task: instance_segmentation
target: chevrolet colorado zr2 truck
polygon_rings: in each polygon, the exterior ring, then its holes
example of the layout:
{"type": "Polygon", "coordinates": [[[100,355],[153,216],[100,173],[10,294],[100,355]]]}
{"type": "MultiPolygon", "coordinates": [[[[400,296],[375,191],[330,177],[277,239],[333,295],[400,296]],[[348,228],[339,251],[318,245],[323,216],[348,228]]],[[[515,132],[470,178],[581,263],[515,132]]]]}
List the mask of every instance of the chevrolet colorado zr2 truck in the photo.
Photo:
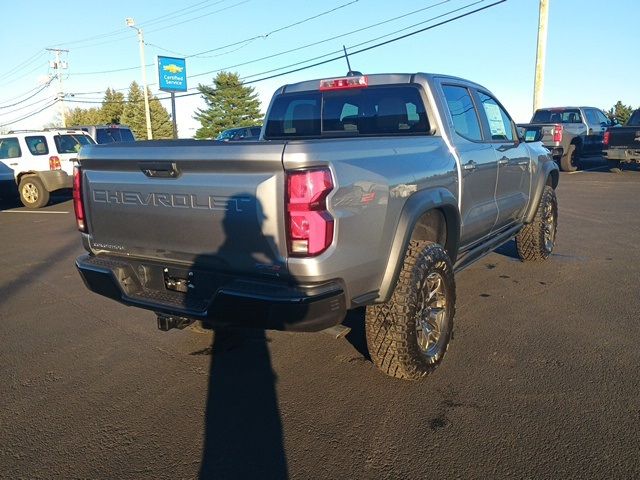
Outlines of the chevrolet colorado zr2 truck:
{"type": "Polygon", "coordinates": [[[492,93],[481,85],[450,76],[419,73],[359,75],[297,83],[280,87],[272,98],[258,142],[158,141],[85,146],[74,179],[74,208],[86,253],[75,261],[88,289],[122,303],[156,312],[160,328],[180,327],[198,319],[215,329],[233,326],[298,331],[317,331],[341,324],[348,310],[366,306],[365,327],[369,351],[374,364],[391,377],[418,379],[433,371],[443,360],[452,334],[456,298],[454,273],[515,237],[518,255],[527,262],[547,259],[555,245],[558,209],[555,192],[559,178],[558,167],[540,142],[527,143],[518,137],[515,123],[492,93]]]}

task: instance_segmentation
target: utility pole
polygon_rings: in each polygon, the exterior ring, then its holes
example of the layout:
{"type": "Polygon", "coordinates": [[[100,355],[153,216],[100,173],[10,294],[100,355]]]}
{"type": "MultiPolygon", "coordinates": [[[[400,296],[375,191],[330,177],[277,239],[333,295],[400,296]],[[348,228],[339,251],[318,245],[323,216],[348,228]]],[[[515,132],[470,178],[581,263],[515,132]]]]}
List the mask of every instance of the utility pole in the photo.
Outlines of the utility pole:
{"type": "Polygon", "coordinates": [[[150,109],[147,88],[146,68],[144,50],[144,38],[142,29],[135,26],[135,22],[133,18],[126,18],[125,22],[127,26],[136,30],[139,42],[140,56],[142,75],[143,90],[145,107],[145,112],[147,132],[147,139],[150,140],[153,138],[151,124],[150,109]]]}
{"type": "Polygon", "coordinates": [[[549,0],[540,0],[539,13],[539,22],[537,42],[537,47],[535,71],[534,86],[533,111],[535,112],[540,106],[544,83],[544,72],[546,52],[548,13],[548,4],[549,0]]]}
{"type": "Polygon", "coordinates": [[[58,82],[58,97],[57,99],[60,103],[60,111],[62,122],[63,128],[66,128],[66,111],[65,107],[64,98],[63,82],[62,77],[61,70],[68,68],[68,64],[66,61],[62,61],[60,57],[61,53],[68,53],[70,50],[60,49],[48,48],[45,50],[49,51],[54,52],[55,56],[55,60],[50,62],[50,66],[55,70],[58,82]]]}

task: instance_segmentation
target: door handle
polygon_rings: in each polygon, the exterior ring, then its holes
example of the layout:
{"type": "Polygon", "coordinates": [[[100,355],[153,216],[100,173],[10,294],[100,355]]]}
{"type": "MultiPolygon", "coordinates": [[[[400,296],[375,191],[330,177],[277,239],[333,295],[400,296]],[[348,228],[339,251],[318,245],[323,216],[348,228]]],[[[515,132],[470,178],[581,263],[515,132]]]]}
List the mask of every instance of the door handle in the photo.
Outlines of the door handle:
{"type": "Polygon", "coordinates": [[[19,164],[17,163],[11,163],[8,165],[12,166],[16,166],[19,164]]]}
{"type": "Polygon", "coordinates": [[[463,165],[463,169],[469,171],[475,170],[477,166],[475,162],[472,160],[467,163],[463,165]]]}
{"type": "Polygon", "coordinates": [[[509,159],[506,157],[504,157],[499,160],[498,159],[498,164],[502,166],[503,165],[505,165],[509,163],[509,159]]]}
{"type": "Polygon", "coordinates": [[[521,165],[528,165],[529,163],[529,161],[527,160],[523,161],[520,161],[516,164],[521,165]]]}

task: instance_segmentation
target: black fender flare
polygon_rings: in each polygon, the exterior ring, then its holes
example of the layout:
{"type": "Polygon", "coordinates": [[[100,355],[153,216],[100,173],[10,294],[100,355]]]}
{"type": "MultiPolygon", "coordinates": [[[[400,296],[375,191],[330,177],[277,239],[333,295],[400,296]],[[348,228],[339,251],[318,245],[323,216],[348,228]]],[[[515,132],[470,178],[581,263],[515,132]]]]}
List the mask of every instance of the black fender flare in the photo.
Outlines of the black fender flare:
{"type": "Polygon", "coordinates": [[[377,303],[389,301],[397,282],[411,237],[418,220],[426,213],[436,209],[441,210],[444,215],[447,227],[447,239],[445,247],[453,264],[456,259],[460,233],[460,218],[457,200],[450,191],[441,187],[418,191],[409,197],[402,209],[396,228],[383,278],[380,287],[377,303]]]}
{"type": "Polygon", "coordinates": [[[542,163],[541,162],[539,171],[537,172],[535,184],[532,183],[530,202],[525,215],[524,223],[530,223],[533,221],[536,214],[538,205],[545,185],[547,185],[550,177],[551,177],[551,185],[554,189],[557,187],[559,179],[559,167],[555,161],[546,161],[542,163]]]}

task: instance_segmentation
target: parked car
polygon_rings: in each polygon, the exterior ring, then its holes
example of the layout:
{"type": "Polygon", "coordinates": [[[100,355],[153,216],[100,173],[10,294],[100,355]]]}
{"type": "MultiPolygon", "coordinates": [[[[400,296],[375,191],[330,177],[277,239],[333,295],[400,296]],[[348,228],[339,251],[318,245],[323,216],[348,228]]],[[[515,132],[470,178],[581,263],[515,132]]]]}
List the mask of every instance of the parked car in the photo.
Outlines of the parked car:
{"type": "Polygon", "coordinates": [[[563,171],[574,171],[579,168],[581,157],[589,155],[601,155],[603,148],[603,139],[605,130],[614,124],[601,109],[593,107],[555,107],[536,110],[529,124],[518,124],[525,132],[525,136],[529,139],[540,139],[543,143],[552,153],[554,159],[563,171]]]}
{"type": "Polygon", "coordinates": [[[125,125],[113,124],[108,125],[81,125],[70,127],[72,128],[82,130],[86,132],[99,144],[123,142],[132,142],[136,140],[133,133],[129,127],[125,125]]]}
{"type": "Polygon", "coordinates": [[[12,131],[7,134],[0,135],[0,162],[4,165],[3,170],[11,170],[22,203],[28,208],[40,208],[48,203],[51,192],[62,189],[72,187],[73,168],[81,148],[86,145],[95,144],[94,140],[86,133],[80,130],[64,129],[48,129],[44,130],[30,130],[12,131]]]}
{"type": "Polygon", "coordinates": [[[259,139],[260,134],[262,126],[254,126],[252,127],[246,127],[236,128],[225,130],[218,135],[215,140],[220,141],[254,141],[259,139]]]}
{"type": "Polygon", "coordinates": [[[524,143],[508,113],[492,93],[481,85],[455,77],[419,73],[363,75],[303,82],[279,87],[271,101],[261,142],[158,141],[84,148],[74,179],[74,202],[77,222],[86,252],[75,261],[88,289],[128,305],[156,312],[160,329],[180,328],[197,319],[216,327],[236,326],[312,332],[341,324],[348,310],[366,306],[365,330],[372,361],[388,375],[408,379],[420,379],[441,364],[452,334],[456,298],[454,273],[513,238],[522,261],[544,261],[554,249],[557,221],[558,167],[540,142],[524,143]]]}
{"type": "Polygon", "coordinates": [[[4,199],[11,198],[15,198],[17,194],[17,188],[14,175],[14,171],[8,165],[4,163],[0,159],[0,198],[4,199]]]}
{"type": "Polygon", "coordinates": [[[604,150],[603,154],[608,161],[610,168],[620,168],[621,164],[628,163],[640,163],[640,109],[636,109],[633,113],[625,125],[607,129],[604,135],[604,150]]]}

